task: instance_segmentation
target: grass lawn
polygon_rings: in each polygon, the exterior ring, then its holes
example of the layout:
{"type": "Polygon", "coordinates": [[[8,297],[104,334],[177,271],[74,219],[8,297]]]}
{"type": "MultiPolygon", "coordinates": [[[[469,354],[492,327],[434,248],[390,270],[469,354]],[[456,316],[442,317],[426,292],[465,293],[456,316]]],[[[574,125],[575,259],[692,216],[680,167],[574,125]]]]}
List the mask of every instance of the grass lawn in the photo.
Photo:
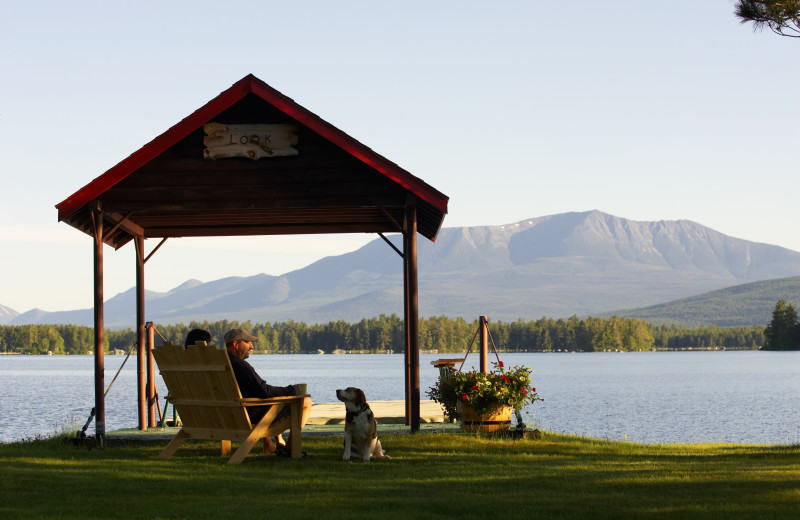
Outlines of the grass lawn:
{"type": "Polygon", "coordinates": [[[393,460],[368,463],[341,461],[342,437],[304,437],[303,444],[315,457],[295,460],[252,452],[240,466],[227,466],[215,443],[196,443],[183,447],[170,461],[156,459],[163,445],[143,445],[90,450],[63,443],[59,437],[0,445],[0,518],[147,518],[224,518],[394,519],[459,518],[580,519],[603,518],[681,519],[800,518],[800,446],[762,446],[719,444],[681,445],[645,445],[597,440],[545,432],[541,440],[505,440],[450,433],[382,436],[383,447],[393,460]]]}

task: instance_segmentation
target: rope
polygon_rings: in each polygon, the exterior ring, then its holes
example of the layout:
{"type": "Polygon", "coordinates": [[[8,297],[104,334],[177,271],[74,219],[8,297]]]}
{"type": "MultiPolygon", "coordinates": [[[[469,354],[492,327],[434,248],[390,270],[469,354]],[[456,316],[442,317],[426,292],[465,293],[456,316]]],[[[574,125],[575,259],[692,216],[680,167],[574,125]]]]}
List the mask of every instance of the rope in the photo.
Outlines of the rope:
{"type": "MultiPolygon", "coordinates": [[[[470,342],[464,359],[459,367],[458,371],[461,372],[464,365],[473,345],[476,338],[481,327],[480,323],[474,334],[470,342]]],[[[486,323],[487,334],[491,342],[493,350],[496,356],[499,365],[500,360],[498,351],[492,336],[487,324],[486,323]]]]}
{"type": "MultiPolygon", "coordinates": [[[[109,384],[103,395],[105,398],[122,370],[133,351],[135,345],[132,344],[126,357],[112,380],[109,384]]],[[[89,417],[84,425],[81,430],[76,434],[76,438],[81,439],[86,438],[86,431],[94,418],[96,414],[96,409],[94,406],[91,410],[89,417]]]]}
{"type": "Polygon", "coordinates": [[[165,337],[161,334],[155,326],[153,323],[152,327],[155,333],[158,334],[162,341],[166,343],[167,341],[165,337]]]}
{"type": "Polygon", "coordinates": [[[490,331],[487,324],[486,329],[487,327],[487,333],[492,345],[498,364],[500,363],[499,354],[490,331]]]}
{"type": "Polygon", "coordinates": [[[464,365],[473,345],[478,333],[480,330],[480,325],[479,327],[475,332],[469,345],[466,354],[465,352],[465,357],[460,366],[458,371],[461,372],[464,365]]]}
{"type": "Polygon", "coordinates": [[[130,348],[128,353],[126,357],[112,380],[109,384],[104,394],[104,398],[107,395],[126,363],[133,351],[134,346],[132,345],[130,348]]]}

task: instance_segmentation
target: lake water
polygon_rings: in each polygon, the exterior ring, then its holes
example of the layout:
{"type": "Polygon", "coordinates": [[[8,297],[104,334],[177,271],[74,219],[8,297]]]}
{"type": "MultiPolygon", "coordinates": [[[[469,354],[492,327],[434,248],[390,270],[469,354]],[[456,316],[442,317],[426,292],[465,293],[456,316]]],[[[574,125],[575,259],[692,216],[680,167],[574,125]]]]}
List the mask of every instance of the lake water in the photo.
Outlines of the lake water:
{"type": "MultiPolygon", "coordinates": [[[[607,439],[649,443],[727,442],[765,444],[800,444],[800,352],[727,351],[723,352],[567,353],[501,354],[505,366],[526,365],[533,368],[533,383],[543,400],[525,411],[525,423],[542,429],[607,439]]],[[[9,442],[83,427],[94,404],[93,356],[0,356],[0,441],[9,442]]],[[[306,382],[315,402],[336,402],[335,389],[352,385],[364,389],[369,400],[403,400],[403,354],[383,355],[254,355],[249,360],[269,383],[279,385],[306,382]]],[[[106,397],[106,431],[134,427],[138,424],[136,398],[136,355],[129,359],[106,397]]],[[[431,360],[456,355],[420,355],[420,383],[423,394],[435,382],[439,371],[430,365],[431,360]]],[[[105,356],[105,382],[108,386],[123,362],[124,356],[105,356]]],[[[159,394],[162,405],[166,390],[159,379],[159,394]]],[[[465,368],[480,361],[472,353],[465,368]]],[[[94,434],[95,426],[93,422],[86,433],[94,434]]]]}

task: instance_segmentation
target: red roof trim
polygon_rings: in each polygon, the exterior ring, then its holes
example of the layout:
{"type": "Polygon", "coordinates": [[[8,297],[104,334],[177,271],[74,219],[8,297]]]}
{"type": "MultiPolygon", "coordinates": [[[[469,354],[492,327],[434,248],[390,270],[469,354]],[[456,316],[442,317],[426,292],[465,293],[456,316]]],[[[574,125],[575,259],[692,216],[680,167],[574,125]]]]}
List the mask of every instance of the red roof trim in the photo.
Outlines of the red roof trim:
{"type": "Polygon", "coordinates": [[[184,138],[189,134],[250,93],[254,93],[283,112],[335,144],[356,158],[380,172],[443,212],[447,213],[447,197],[400,167],[307,110],[254,76],[250,74],[144,146],[57,205],[61,222],[104,192],[184,138]]]}

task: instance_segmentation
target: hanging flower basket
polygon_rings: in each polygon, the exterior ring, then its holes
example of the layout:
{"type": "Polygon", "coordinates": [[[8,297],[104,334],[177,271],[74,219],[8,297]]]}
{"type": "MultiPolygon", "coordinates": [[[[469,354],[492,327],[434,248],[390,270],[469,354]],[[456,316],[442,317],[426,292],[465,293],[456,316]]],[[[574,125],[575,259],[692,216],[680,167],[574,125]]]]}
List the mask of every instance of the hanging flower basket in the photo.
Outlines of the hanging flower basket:
{"type": "Polygon", "coordinates": [[[461,420],[461,431],[492,431],[483,429],[479,430],[471,430],[467,428],[490,427],[496,430],[509,429],[512,411],[524,408],[528,404],[541,400],[532,386],[530,377],[531,371],[530,367],[516,366],[506,370],[502,362],[497,362],[493,370],[487,374],[476,371],[463,372],[452,369],[450,373],[441,375],[436,384],[426,393],[430,398],[442,406],[448,418],[452,420],[461,420]],[[500,409],[505,409],[501,415],[497,415],[500,409]]]}
{"type": "Polygon", "coordinates": [[[460,418],[460,429],[462,432],[477,433],[486,433],[505,432],[510,430],[513,407],[509,405],[498,403],[490,404],[484,413],[479,413],[468,405],[460,402],[456,404],[460,418]]]}

